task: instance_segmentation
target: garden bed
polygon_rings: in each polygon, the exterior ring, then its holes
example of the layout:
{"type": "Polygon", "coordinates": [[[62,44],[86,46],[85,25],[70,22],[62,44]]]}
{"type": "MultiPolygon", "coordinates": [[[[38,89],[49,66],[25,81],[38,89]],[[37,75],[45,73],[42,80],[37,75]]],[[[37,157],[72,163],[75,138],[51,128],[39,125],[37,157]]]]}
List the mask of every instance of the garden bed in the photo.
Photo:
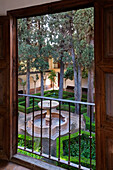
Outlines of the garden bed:
{"type": "MultiPolygon", "coordinates": [[[[22,97],[18,99],[18,111],[20,111],[25,113],[25,97],[22,97]]],[[[49,90],[44,92],[44,96],[47,97],[58,98],[58,92],[60,91],[56,90],[49,90]]],[[[63,99],[70,100],[75,100],[74,97],[74,93],[70,92],[63,91],[63,99]]],[[[30,103],[30,106],[26,108],[26,113],[29,113],[33,111],[33,98],[31,98],[29,99],[30,103]]],[[[38,102],[40,102],[40,99],[36,99],[35,97],[34,102],[34,110],[37,111],[41,109],[38,106],[38,102]]],[[[64,102],[66,103],[62,103],[61,108],[61,110],[68,111],[69,111],[69,107],[68,103],[64,102]]],[[[82,105],[81,108],[81,113],[85,113],[87,111],[87,107],[82,105]]],[[[75,112],[75,108],[74,103],[71,103],[71,112],[75,113],[73,112],[75,112]]],[[[82,101],[85,101],[83,102],[87,101],[87,95],[84,95],[83,93],[82,97],[82,101]]],[[[33,95],[37,96],[39,96],[42,94],[40,93],[38,93],[33,95]]],[[[59,109],[59,107],[56,108],[59,109]]]]}
{"type": "MultiPolygon", "coordinates": [[[[37,159],[41,159],[41,156],[35,155],[37,154],[30,153],[26,151],[19,149],[18,148],[18,153],[19,153],[32,157],[37,159]]],[[[25,146],[24,143],[25,145],[25,135],[19,134],[18,137],[18,146],[23,147],[25,146]]],[[[34,150],[38,152],[40,151],[40,138],[34,138],[34,150]]],[[[32,137],[28,136],[26,136],[26,147],[27,148],[32,150],[32,137]]]]}
{"type": "MultiPolygon", "coordinates": [[[[84,113],[83,115],[86,127],[87,128],[85,129],[90,131],[90,117],[87,116],[87,113],[84,113]]],[[[92,128],[91,126],[92,132],[95,132],[95,122],[92,122],[92,128]]],[[[95,116],[95,113],[94,114],[95,116]]]]}
{"type": "MultiPolygon", "coordinates": [[[[90,168],[90,141],[89,137],[90,133],[85,131],[80,132],[82,133],[81,140],[81,164],[82,166],[90,168]]],[[[77,133],[71,134],[70,153],[70,161],[74,163],[79,164],[79,132],[75,132],[77,133]]],[[[69,136],[65,136],[60,138],[60,157],[63,161],[64,160],[68,161],[69,145],[69,136]]],[[[96,162],[95,158],[96,160],[95,147],[95,134],[92,134],[92,169],[95,170],[96,168],[96,162]]],[[[57,153],[56,151],[57,155],[56,155],[58,158],[59,152],[59,139],[58,137],[56,142],[57,144],[57,153]]]]}

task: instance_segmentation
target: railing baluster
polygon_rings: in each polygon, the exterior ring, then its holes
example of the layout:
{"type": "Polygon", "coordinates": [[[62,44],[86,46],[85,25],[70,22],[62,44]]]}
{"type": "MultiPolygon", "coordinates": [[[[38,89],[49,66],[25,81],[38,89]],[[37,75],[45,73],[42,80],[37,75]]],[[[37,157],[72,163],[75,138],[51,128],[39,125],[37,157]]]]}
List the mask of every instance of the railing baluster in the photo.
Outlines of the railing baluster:
{"type": "Polygon", "coordinates": [[[51,155],[51,99],[50,102],[50,112],[49,125],[49,159],[51,155]]]}
{"type": "Polygon", "coordinates": [[[69,104],[69,153],[68,164],[70,164],[70,138],[71,130],[70,129],[71,121],[70,108],[70,102],[69,104]]]}
{"type": "Polygon", "coordinates": [[[79,103],[79,169],[81,169],[81,105],[79,103]]]}
{"type": "Polygon", "coordinates": [[[24,121],[25,125],[25,132],[24,145],[24,151],[26,148],[26,123],[27,125],[26,116],[26,95],[25,97],[25,123],[24,121]]]}
{"type": "MultiPolygon", "coordinates": [[[[90,131],[89,135],[90,147],[90,170],[92,170],[92,126],[93,112],[93,108],[95,104],[93,103],[87,103],[75,101],[75,102],[79,107],[78,106],[79,110],[79,165],[75,164],[70,161],[71,157],[71,149],[70,151],[71,145],[71,109],[71,103],[74,103],[74,101],[66,100],[56,99],[43,97],[41,96],[36,96],[36,98],[40,98],[41,100],[41,119],[40,128],[41,126],[40,135],[41,148],[40,152],[35,151],[34,149],[34,145],[35,127],[34,123],[35,119],[34,114],[34,104],[35,100],[34,96],[30,95],[23,95],[25,98],[25,111],[24,122],[25,130],[24,143],[24,147],[20,147],[18,146],[19,149],[24,150],[31,153],[38,155],[39,155],[48,159],[63,163],[69,165],[70,167],[73,166],[79,169],[88,169],[88,168],[81,166],[81,132],[82,134],[81,130],[82,126],[81,113],[81,104],[84,104],[89,106],[90,112],[90,131]],[[69,135],[69,139],[68,146],[69,150],[68,159],[67,161],[63,161],[61,158],[61,153],[60,155],[61,147],[60,149],[61,145],[61,106],[62,102],[67,102],[69,106],[68,114],[69,116],[69,125],[68,129],[69,135]],[[55,158],[55,157],[51,155],[51,147],[52,129],[52,108],[51,110],[52,104],[52,100],[55,100],[59,102],[59,143],[58,154],[58,158],[55,158]],[[49,155],[42,153],[42,144],[43,122],[43,99],[46,99],[50,101],[50,108],[49,127],[49,155]],[[32,135],[32,149],[28,149],[27,146],[27,139],[26,141],[27,131],[27,97],[31,97],[33,98],[33,102],[32,119],[32,135]]],[[[20,96],[22,96],[21,94],[20,96]]],[[[28,125],[29,127],[29,124],[28,125]]]]}
{"type": "Polygon", "coordinates": [[[92,151],[92,106],[90,106],[90,138],[89,136],[90,140],[90,170],[92,170],[92,159],[91,155],[92,151]]]}
{"type": "Polygon", "coordinates": [[[41,148],[40,155],[42,155],[42,106],[43,102],[42,104],[43,99],[41,97],[41,148]]]}
{"type": "Polygon", "coordinates": [[[32,124],[32,153],[34,150],[34,97],[33,99],[33,111],[32,124]]]}
{"type": "Polygon", "coordinates": [[[60,142],[61,130],[61,102],[59,102],[59,152],[58,161],[60,161],[60,142]]]}

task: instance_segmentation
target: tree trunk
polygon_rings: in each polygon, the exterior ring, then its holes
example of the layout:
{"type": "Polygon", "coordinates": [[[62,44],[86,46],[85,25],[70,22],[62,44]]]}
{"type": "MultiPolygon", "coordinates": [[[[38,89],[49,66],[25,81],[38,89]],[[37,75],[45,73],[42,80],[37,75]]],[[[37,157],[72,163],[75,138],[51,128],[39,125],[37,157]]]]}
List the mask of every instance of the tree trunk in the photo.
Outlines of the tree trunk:
{"type": "Polygon", "coordinates": [[[66,90],[66,78],[65,80],[65,92],[66,90]]]}
{"type": "Polygon", "coordinates": [[[53,83],[53,91],[54,89],[54,81],[53,83]]]}
{"type": "Polygon", "coordinates": [[[41,96],[44,96],[44,85],[43,76],[43,72],[41,72],[41,96]]]}
{"type": "Polygon", "coordinates": [[[35,93],[36,95],[36,81],[34,81],[34,85],[35,93]]]}
{"type": "Polygon", "coordinates": [[[63,97],[63,85],[64,71],[64,64],[62,60],[62,59],[61,57],[60,64],[60,79],[59,92],[59,98],[62,99],[63,97]]]}
{"type": "MultiPolygon", "coordinates": [[[[73,64],[74,78],[74,91],[75,101],[76,101],[81,98],[81,91],[80,93],[81,89],[81,86],[79,88],[79,85],[81,85],[81,79],[80,76],[81,78],[81,71],[79,67],[77,69],[77,64],[75,57],[74,45],[73,40],[73,29],[72,31],[73,25],[73,20],[71,16],[70,21],[70,30],[69,30],[71,38],[70,43],[71,48],[71,52],[73,64]],[[79,69],[78,74],[77,76],[77,70],[78,69],[79,69]]],[[[79,105],[78,107],[76,103],[75,105],[75,113],[79,114],[79,105]]]]}
{"type": "MultiPolygon", "coordinates": [[[[77,101],[81,101],[82,91],[81,85],[82,77],[82,73],[80,65],[78,65],[78,75],[77,79],[78,77],[77,86],[77,101]]],[[[77,105],[77,114],[79,114],[79,105],[77,105]]]]}
{"type": "MultiPolygon", "coordinates": [[[[29,58],[27,61],[27,68],[26,81],[26,92],[29,96],[30,92],[30,67],[29,58]]],[[[26,107],[29,107],[29,97],[27,97],[26,100],[26,107]]]]}
{"type": "MultiPolygon", "coordinates": [[[[77,91],[77,81],[78,83],[77,76],[77,69],[75,57],[74,49],[72,48],[71,52],[72,50],[72,59],[73,63],[74,77],[74,93],[75,101],[77,101],[77,94],[78,96],[77,91]]],[[[77,113],[77,104],[75,104],[75,113],[77,113]]]]}
{"type": "Polygon", "coordinates": [[[25,85],[23,85],[23,94],[25,94],[25,85]]]}
{"type": "MultiPolygon", "coordinates": [[[[89,69],[88,74],[88,91],[87,98],[87,102],[92,103],[94,102],[94,98],[93,94],[94,88],[94,71],[93,66],[89,69]]],[[[87,115],[90,116],[90,108],[91,107],[87,106],[87,115]]],[[[93,113],[93,110],[92,111],[93,113]]],[[[93,117],[93,114],[92,115],[93,117]]]]}

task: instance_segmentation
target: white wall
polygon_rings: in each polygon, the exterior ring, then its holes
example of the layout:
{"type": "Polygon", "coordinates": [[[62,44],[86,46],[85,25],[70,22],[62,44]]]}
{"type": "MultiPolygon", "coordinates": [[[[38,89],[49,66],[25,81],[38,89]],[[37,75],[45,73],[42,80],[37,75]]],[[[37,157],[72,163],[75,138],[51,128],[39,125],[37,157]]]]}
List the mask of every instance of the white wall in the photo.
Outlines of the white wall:
{"type": "MultiPolygon", "coordinates": [[[[30,89],[34,89],[34,82],[32,77],[34,77],[34,80],[36,80],[36,74],[31,74],[30,77],[30,89]]],[[[50,78],[49,80],[48,77],[48,73],[46,73],[45,76],[46,78],[44,82],[45,83],[44,86],[47,85],[45,86],[50,86],[51,84],[50,78]]],[[[41,78],[40,73],[38,74],[39,78],[36,82],[36,88],[42,87],[41,86],[41,78]]],[[[22,81],[26,81],[26,75],[19,75],[18,78],[24,80],[22,81]]],[[[23,88],[21,84],[20,83],[20,79],[18,82],[18,90],[23,90],[23,88]]],[[[25,88],[26,90],[26,85],[25,88]]]]}
{"type": "Polygon", "coordinates": [[[38,5],[46,3],[50,3],[55,1],[57,0],[0,0],[0,15],[6,15],[7,11],[15,9],[27,7],[32,6],[38,5]]]}

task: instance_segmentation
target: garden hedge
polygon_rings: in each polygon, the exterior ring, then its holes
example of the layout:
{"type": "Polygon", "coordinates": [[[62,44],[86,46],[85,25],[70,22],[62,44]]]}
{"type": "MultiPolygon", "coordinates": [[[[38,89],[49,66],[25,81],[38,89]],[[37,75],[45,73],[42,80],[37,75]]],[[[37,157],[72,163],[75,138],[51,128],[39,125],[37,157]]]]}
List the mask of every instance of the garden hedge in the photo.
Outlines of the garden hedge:
{"type": "MultiPolygon", "coordinates": [[[[88,130],[90,130],[90,117],[87,116],[87,113],[84,113],[83,115],[85,122],[87,131],[88,130]]],[[[92,132],[95,132],[95,122],[92,122],[92,132]]],[[[95,114],[95,113],[94,112],[94,114],[95,114]]]]}
{"type": "MultiPolygon", "coordinates": [[[[41,159],[41,157],[35,154],[31,153],[28,152],[20,149],[18,149],[18,152],[25,155],[36,158],[37,159],[41,159]]],[[[24,146],[25,141],[24,143],[25,135],[19,134],[18,135],[18,146],[24,147],[24,146]]],[[[32,137],[28,136],[26,136],[26,146],[28,149],[32,149],[32,137]]],[[[37,145],[37,138],[35,139],[34,137],[34,150],[38,152],[40,151],[40,140],[39,143],[39,145],[37,145]]],[[[39,141],[40,139],[38,138],[39,141]]]]}
{"type": "MultiPolygon", "coordinates": [[[[18,110],[25,113],[25,107],[21,105],[18,104],[18,110]]],[[[31,106],[27,108],[26,111],[27,114],[31,112],[33,112],[33,106],[31,106]]],[[[37,104],[35,107],[34,105],[34,111],[37,111],[41,109],[39,108],[37,104]]]]}
{"type": "MultiPolygon", "coordinates": [[[[47,90],[49,91],[44,91],[44,96],[47,97],[58,98],[58,92],[60,91],[56,90],[47,90]]],[[[25,112],[25,97],[20,97],[18,100],[18,110],[22,112],[25,112]]],[[[74,93],[72,92],[63,91],[63,99],[71,100],[75,100],[74,97],[74,93]]],[[[31,96],[30,101],[30,108],[29,106],[26,110],[26,113],[28,113],[32,112],[33,108],[32,103],[33,103],[33,99],[31,96]]],[[[36,98],[35,99],[35,103],[34,110],[36,111],[41,109],[38,107],[38,102],[40,102],[40,99],[36,98]]],[[[66,102],[65,101],[61,107],[62,110],[67,111],[69,110],[68,106],[66,102]]],[[[82,104],[81,113],[85,113],[87,110],[86,106],[82,107],[84,106],[82,104]]],[[[75,112],[75,107],[74,105],[76,104],[72,103],[71,104],[71,112],[75,113],[73,112],[75,112]]],[[[82,97],[82,101],[87,101],[87,95],[84,95],[83,93],[82,97]]],[[[33,95],[37,96],[35,95],[40,96],[41,94],[41,93],[37,93],[33,95]]],[[[59,109],[58,107],[57,109],[59,109]]]]}
{"type": "MultiPolygon", "coordinates": [[[[63,153],[63,141],[70,139],[69,138],[69,136],[62,136],[64,137],[60,137],[60,157],[62,160],[68,161],[68,156],[64,156],[63,153]]],[[[89,167],[90,169],[90,159],[83,157],[81,159],[81,165],[85,167],[89,167]]],[[[79,158],[78,157],[74,157],[70,156],[70,162],[72,162],[76,164],[79,164],[79,158]]],[[[57,138],[56,143],[56,157],[58,157],[59,155],[59,138],[57,138]]],[[[96,160],[92,159],[92,169],[95,170],[96,170],[96,160]]],[[[73,138],[77,137],[79,134],[79,132],[77,132],[73,134],[72,133],[70,137],[73,138]]],[[[84,134],[89,136],[90,134],[90,133],[85,131],[81,131],[81,134],[84,134]]],[[[72,168],[69,168],[68,165],[64,165],[64,166],[62,164],[62,167],[67,167],[70,169],[72,168]]],[[[93,135],[91,136],[95,138],[95,134],[91,134],[93,135]]]]}
{"type": "MultiPolygon", "coordinates": [[[[69,111],[69,105],[64,104],[62,105],[61,106],[61,110],[68,111],[69,111]]],[[[82,108],[81,106],[81,114],[85,113],[87,111],[87,107],[83,106],[82,108]]],[[[75,113],[75,106],[70,106],[70,112],[75,113]]],[[[59,110],[59,107],[57,107],[57,110],[59,110]]]]}

